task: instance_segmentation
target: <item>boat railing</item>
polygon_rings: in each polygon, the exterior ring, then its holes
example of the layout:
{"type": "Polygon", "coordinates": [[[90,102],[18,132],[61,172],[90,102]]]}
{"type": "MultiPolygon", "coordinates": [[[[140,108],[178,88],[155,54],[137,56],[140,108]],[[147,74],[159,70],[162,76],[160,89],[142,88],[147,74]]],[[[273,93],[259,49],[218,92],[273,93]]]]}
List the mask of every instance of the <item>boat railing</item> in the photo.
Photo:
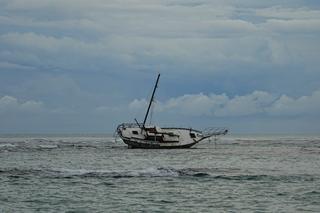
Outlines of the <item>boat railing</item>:
{"type": "Polygon", "coordinates": [[[224,127],[211,127],[204,129],[202,132],[203,137],[207,138],[209,137],[222,135],[226,135],[228,132],[229,131],[228,128],[224,127]]]}
{"type": "Polygon", "coordinates": [[[118,132],[121,130],[128,128],[141,128],[143,124],[141,123],[121,123],[123,124],[119,124],[116,129],[117,133],[118,132]]]}
{"type": "Polygon", "coordinates": [[[194,129],[190,127],[175,126],[164,126],[166,127],[161,127],[161,129],[172,129],[183,130],[187,130],[199,133],[201,133],[201,131],[196,129],[194,129]]]}
{"type": "MultiPolygon", "coordinates": [[[[205,129],[201,131],[190,128],[176,127],[163,127],[160,129],[189,129],[187,130],[198,132],[202,134],[202,136],[206,138],[214,136],[225,135],[228,133],[229,129],[225,127],[210,127],[205,129]]],[[[143,124],[144,123],[123,123],[119,125],[118,126],[116,129],[116,133],[120,134],[121,130],[128,128],[141,128],[143,124]]]]}
{"type": "Polygon", "coordinates": [[[121,123],[123,124],[119,124],[116,129],[113,135],[116,139],[119,135],[120,137],[122,133],[122,129],[123,130],[127,128],[141,128],[142,124],[143,123],[121,123]]]}

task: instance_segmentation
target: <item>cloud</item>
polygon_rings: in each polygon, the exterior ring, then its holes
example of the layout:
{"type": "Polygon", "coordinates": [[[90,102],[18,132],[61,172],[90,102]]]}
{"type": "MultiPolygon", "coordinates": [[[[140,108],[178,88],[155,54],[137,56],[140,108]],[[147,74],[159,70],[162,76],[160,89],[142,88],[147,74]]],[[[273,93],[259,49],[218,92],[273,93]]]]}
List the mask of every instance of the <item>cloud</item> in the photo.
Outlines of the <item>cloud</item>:
{"type": "MultiPolygon", "coordinates": [[[[316,110],[312,106],[319,106],[317,92],[304,98],[303,94],[310,94],[319,88],[319,61],[320,15],[319,4],[315,1],[287,0],[282,1],[230,0],[221,1],[217,0],[174,0],[170,1],[156,0],[94,0],[90,1],[80,0],[32,0],[28,1],[14,0],[2,0],[0,4],[0,95],[2,102],[2,111],[20,112],[40,111],[42,102],[42,110],[48,114],[47,120],[54,120],[53,112],[77,115],[77,122],[85,125],[91,111],[103,123],[102,115],[110,115],[109,124],[120,117],[133,116],[146,109],[148,100],[138,98],[145,97],[145,85],[152,80],[154,72],[160,72],[166,78],[161,95],[163,101],[157,103],[158,114],[178,115],[224,119],[235,118],[241,123],[241,118],[258,116],[269,118],[274,117],[316,115],[316,110]],[[129,106],[125,104],[134,99],[129,106]]],[[[12,123],[13,128],[17,125],[12,123]]]]}
{"type": "Polygon", "coordinates": [[[290,20],[298,20],[296,19],[305,20],[312,20],[319,19],[320,17],[320,11],[304,7],[292,8],[288,8],[276,6],[277,7],[270,7],[259,9],[257,9],[255,13],[259,16],[273,19],[290,20]]]}
{"type": "Polygon", "coordinates": [[[317,19],[298,19],[288,20],[270,19],[268,20],[263,24],[261,26],[266,29],[271,31],[273,33],[296,33],[293,35],[306,35],[320,32],[320,17],[317,19]]]}
{"type": "Polygon", "coordinates": [[[128,107],[130,108],[128,109],[134,110],[138,110],[144,108],[146,108],[148,105],[148,101],[147,103],[146,99],[142,99],[138,100],[139,99],[135,99],[131,102],[130,102],[128,107]]]}
{"type": "MultiPolygon", "coordinates": [[[[309,96],[304,96],[296,98],[289,97],[285,95],[278,96],[262,91],[255,91],[250,94],[241,96],[229,97],[224,94],[220,95],[212,94],[206,95],[201,93],[199,94],[190,94],[172,98],[163,102],[156,102],[155,110],[160,113],[175,113],[183,115],[192,116],[230,117],[243,117],[261,115],[269,117],[278,116],[300,116],[319,115],[320,101],[320,90],[314,92],[309,96]]],[[[147,105],[145,98],[140,100],[136,99],[129,103],[129,108],[133,108],[136,110],[145,110],[147,105]]]]}
{"type": "Polygon", "coordinates": [[[60,38],[33,33],[8,33],[0,36],[0,44],[4,49],[0,52],[0,60],[10,63],[14,63],[28,66],[32,66],[41,69],[77,69],[81,70],[86,69],[95,70],[101,68],[102,65],[113,59],[112,54],[108,54],[108,46],[98,43],[89,43],[76,39],[68,37],[64,37],[60,38]],[[105,62],[101,63],[101,57],[109,58],[105,62]],[[88,62],[85,68],[83,66],[82,61],[86,61],[88,62]]]}
{"type": "Polygon", "coordinates": [[[225,117],[226,116],[240,116],[255,115],[260,113],[264,113],[265,107],[269,106],[274,100],[275,98],[274,96],[266,92],[259,91],[255,91],[251,94],[250,94],[242,96],[237,96],[233,98],[229,99],[229,101],[224,105],[220,108],[215,111],[213,115],[225,117]]]}
{"type": "Polygon", "coordinates": [[[102,98],[100,94],[90,92],[82,87],[77,80],[73,78],[68,75],[61,75],[43,74],[41,75],[36,75],[35,77],[27,79],[22,83],[18,85],[13,85],[10,89],[9,94],[14,97],[28,97],[35,100],[40,100],[46,104],[51,110],[57,111],[67,111],[84,110],[96,105],[102,98]]]}
{"type": "Polygon", "coordinates": [[[316,39],[312,41],[304,36],[311,35],[318,39],[320,24],[319,10],[312,10],[305,7],[268,7],[270,4],[247,1],[240,3],[229,1],[222,3],[218,1],[202,1],[195,4],[191,1],[174,1],[170,2],[158,1],[104,1],[96,0],[92,2],[80,1],[44,1],[34,0],[27,3],[20,1],[5,1],[3,9],[5,13],[0,18],[0,24],[3,28],[0,38],[2,49],[0,53],[0,59],[3,63],[34,67],[38,69],[51,71],[55,69],[65,70],[73,72],[101,71],[110,72],[117,70],[146,70],[156,69],[161,71],[172,70],[191,73],[200,70],[204,73],[216,72],[232,65],[228,69],[234,73],[237,67],[247,65],[254,65],[258,68],[276,65],[283,65],[290,66],[293,62],[308,67],[315,67],[319,63],[312,59],[317,58],[318,52],[315,48],[316,39]],[[254,5],[262,5],[257,9],[254,5]]]}
{"type": "Polygon", "coordinates": [[[287,95],[283,95],[273,103],[270,107],[266,109],[267,111],[270,115],[279,116],[311,115],[319,115],[320,113],[319,108],[320,110],[320,90],[314,92],[309,96],[303,96],[296,98],[288,97],[287,95]]]}
{"type": "Polygon", "coordinates": [[[215,95],[213,94],[208,96],[201,93],[199,94],[184,95],[176,98],[172,98],[167,101],[162,105],[160,105],[160,110],[162,111],[173,110],[178,113],[182,113],[184,114],[196,116],[205,115],[212,115],[213,111],[218,108],[225,103],[228,99],[228,98],[225,94],[219,95],[215,95]]]}
{"type": "Polygon", "coordinates": [[[61,105],[54,108],[55,107],[47,107],[47,106],[43,101],[27,100],[22,100],[12,96],[6,95],[1,97],[0,98],[0,113],[3,116],[11,115],[19,117],[22,116],[30,114],[39,114],[55,115],[53,116],[60,115],[72,115],[77,113],[71,107],[61,105]]]}
{"type": "Polygon", "coordinates": [[[24,102],[20,101],[19,102],[17,98],[10,96],[4,96],[0,98],[0,114],[4,114],[9,113],[13,114],[18,113],[36,113],[43,112],[44,108],[44,106],[42,102],[40,101],[29,100],[24,102]]]}

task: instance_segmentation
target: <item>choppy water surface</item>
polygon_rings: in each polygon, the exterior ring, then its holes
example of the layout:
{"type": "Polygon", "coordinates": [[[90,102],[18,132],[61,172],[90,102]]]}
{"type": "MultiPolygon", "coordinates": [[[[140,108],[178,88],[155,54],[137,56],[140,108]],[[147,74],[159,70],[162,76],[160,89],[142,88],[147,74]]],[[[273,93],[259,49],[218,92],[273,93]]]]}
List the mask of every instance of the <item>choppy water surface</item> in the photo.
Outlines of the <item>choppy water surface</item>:
{"type": "Polygon", "coordinates": [[[260,137],[253,136],[243,137],[228,136],[215,143],[207,141],[200,144],[191,149],[171,150],[153,150],[127,149],[125,145],[119,141],[115,143],[113,137],[101,136],[35,136],[0,136],[0,212],[138,212],[221,212],[225,211],[234,212],[320,212],[320,137],[303,136],[297,137],[270,136],[260,137]]]}

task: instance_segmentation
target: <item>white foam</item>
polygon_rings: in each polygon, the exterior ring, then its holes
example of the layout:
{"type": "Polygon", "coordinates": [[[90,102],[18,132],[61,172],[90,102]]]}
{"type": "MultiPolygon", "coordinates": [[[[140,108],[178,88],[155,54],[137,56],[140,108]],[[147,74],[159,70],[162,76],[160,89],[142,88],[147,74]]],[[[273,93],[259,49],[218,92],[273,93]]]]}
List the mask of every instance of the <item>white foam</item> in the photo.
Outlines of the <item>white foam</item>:
{"type": "Polygon", "coordinates": [[[70,175],[73,176],[80,176],[90,174],[95,174],[98,176],[111,176],[109,177],[116,176],[122,176],[127,177],[125,176],[136,177],[177,177],[180,175],[178,170],[176,170],[172,168],[152,168],[154,167],[149,168],[140,170],[121,170],[123,171],[116,170],[112,171],[108,170],[97,170],[77,169],[66,169],[64,168],[54,169],[50,171],[55,172],[68,176],[70,175]]]}
{"type": "Polygon", "coordinates": [[[37,145],[41,148],[51,149],[58,148],[58,146],[57,145],[53,145],[45,144],[43,145],[37,145]]]}
{"type": "Polygon", "coordinates": [[[151,168],[129,172],[134,176],[143,176],[160,177],[175,177],[179,176],[179,172],[176,170],[172,168],[159,168],[149,167],[151,168]]]}
{"type": "Polygon", "coordinates": [[[94,172],[97,173],[103,173],[103,171],[101,170],[94,170],[78,169],[69,169],[63,168],[59,168],[57,169],[52,169],[53,172],[56,172],[68,175],[83,175],[94,172]]]}
{"type": "Polygon", "coordinates": [[[6,144],[0,144],[0,148],[5,147],[16,147],[16,145],[8,143],[4,143],[6,144]]]}

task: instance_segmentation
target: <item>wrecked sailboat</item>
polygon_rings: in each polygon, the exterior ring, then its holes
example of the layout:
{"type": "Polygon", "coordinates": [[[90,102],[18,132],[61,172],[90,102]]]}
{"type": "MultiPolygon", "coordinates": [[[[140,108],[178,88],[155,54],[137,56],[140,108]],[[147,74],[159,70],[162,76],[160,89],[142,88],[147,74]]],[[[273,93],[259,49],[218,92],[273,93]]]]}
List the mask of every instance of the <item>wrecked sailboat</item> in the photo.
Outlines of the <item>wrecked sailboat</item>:
{"type": "Polygon", "coordinates": [[[159,82],[160,74],[158,75],[152,94],[143,123],[139,123],[135,118],[135,123],[123,123],[119,125],[116,130],[116,134],[128,145],[128,148],[135,148],[158,149],[163,148],[167,149],[172,148],[189,148],[194,145],[205,139],[218,136],[228,134],[228,128],[208,128],[203,131],[196,130],[191,128],[182,128],[170,127],[162,128],[158,126],[152,125],[145,125],[149,114],[150,108],[154,100],[154,96],[159,82]]]}

